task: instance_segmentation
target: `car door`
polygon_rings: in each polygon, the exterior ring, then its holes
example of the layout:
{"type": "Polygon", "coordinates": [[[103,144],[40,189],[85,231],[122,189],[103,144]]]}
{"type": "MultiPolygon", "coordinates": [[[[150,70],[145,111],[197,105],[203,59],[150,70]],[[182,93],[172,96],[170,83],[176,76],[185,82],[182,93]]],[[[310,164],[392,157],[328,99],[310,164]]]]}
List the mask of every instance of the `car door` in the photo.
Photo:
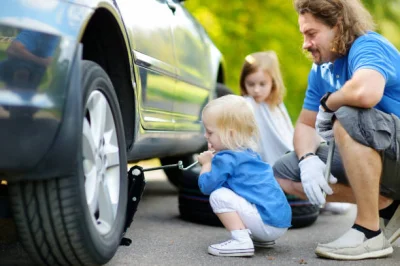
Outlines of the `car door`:
{"type": "Polygon", "coordinates": [[[146,129],[157,130],[172,130],[174,127],[172,114],[176,81],[176,72],[173,40],[171,28],[174,18],[174,14],[167,4],[165,0],[115,0],[123,18],[131,44],[134,56],[134,62],[138,67],[137,84],[139,99],[142,126],[146,129]]]}
{"type": "Polygon", "coordinates": [[[209,99],[210,90],[213,86],[212,75],[210,68],[211,61],[208,43],[208,39],[204,30],[184,7],[181,3],[183,1],[173,0],[167,0],[167,3],[174,12],[174,20],[172,26],[172,31],[176,53],[177,73],[176,100],[173,107],[175,124],[176,130],[191,131],[198,131],[201,126],[200,114],[202,109],[209,99]]]}

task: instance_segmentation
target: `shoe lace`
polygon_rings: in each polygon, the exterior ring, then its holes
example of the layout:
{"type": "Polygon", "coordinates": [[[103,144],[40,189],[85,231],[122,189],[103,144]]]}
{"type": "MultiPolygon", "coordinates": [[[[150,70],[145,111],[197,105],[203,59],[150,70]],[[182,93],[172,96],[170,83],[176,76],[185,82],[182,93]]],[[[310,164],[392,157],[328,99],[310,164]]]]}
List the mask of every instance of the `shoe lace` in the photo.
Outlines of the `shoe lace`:
{"type": "Polygon", "coordinates": [[[229,240],[227,241],[226,241],[222,243],[221,242],[221,246],[225,246],[231,243],[232,241],[233,240],[229,240]]]}

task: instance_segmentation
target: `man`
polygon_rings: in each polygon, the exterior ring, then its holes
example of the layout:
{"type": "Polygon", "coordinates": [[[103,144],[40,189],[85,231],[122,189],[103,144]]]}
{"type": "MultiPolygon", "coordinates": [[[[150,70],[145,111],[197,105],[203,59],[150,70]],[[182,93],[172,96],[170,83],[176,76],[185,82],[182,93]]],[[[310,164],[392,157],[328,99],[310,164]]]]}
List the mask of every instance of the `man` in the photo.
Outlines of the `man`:
{"type": "MultiPolygon", "coordinates": [[[[53,60],[53,55],[56,51],[57,46],[60,41],[60,37],[53,35],[30,30],[21,30],[6,50],[7,57],[4,61],[0,62],[0,81],[3,81],[6,85],[5,87],[9,89],[13,88],[13,92],[17,92],[17,97],[27,102],[31,102],[34,91],[38,90],[44,79],[47,68],[53,60]]],[[[15,108],[14,106],[8,106],[0,109],[0,116],[7,117],[22,117],[31,119],[38,108],[34,107],[15,108]]]]}
{"type": "Polygon", "coordinates": [[[317,246],[316,253],[320,257],[345,260],[352,260],[383,257],[389,255],[393,252],[391,245],[400,235],[400,158],[400,55],[393,45],[380,35],[372,31],[373,25],[371,16],[359,0],[295,0],[295,7],[299,17],[299,27],[304,39],[303,48],[311,54],[314,63],[308,77],[308,86],[303,107],[295,128],[294,141],[295,151],[284,156],[274,166],[275,176],[286,193],[309,199],[312,203],[320,205],[325,203],[324,192],[328,194],[327,201],[351,202],[357,204],[357,215],[354,225],[342,236],[335,241],[317,246]],[[336,144],[330,180],[331,187],[324,178],[325,164],[329,146],[320,143],[319,135],[328,141],[335,140],[336,144]]]}

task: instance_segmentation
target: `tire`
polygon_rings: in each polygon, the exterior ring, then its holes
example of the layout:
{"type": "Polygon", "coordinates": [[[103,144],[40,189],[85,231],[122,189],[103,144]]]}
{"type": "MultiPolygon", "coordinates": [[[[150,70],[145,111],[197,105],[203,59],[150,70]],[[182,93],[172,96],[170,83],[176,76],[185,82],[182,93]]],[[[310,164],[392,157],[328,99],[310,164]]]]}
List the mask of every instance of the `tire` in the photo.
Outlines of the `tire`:
{"type": "Polygon", "coordinates": [[[292,210],[292,228],[300,228],[312,225],[317,219],[319,215],[319,206],[313,205],[309,202],[310,201],[300,199],[297,197],[293,195],[286,195],[287,198],[292,210]]]}
{"type": "Polygon", "coordinates": [[[217,83],[216,90],[216,98],[218,98],[226,95],[233,94],[234,94],[232,90],[225,85],[221,83],[217,83]]]}
{"type": "Polygon", "coordinates": [[[123,123],[116,94],[106,72],[98,65],[89,61],[82,61],[82,85],[84,109],[82,116],[82,140],[80,144],[74,175],[58,177],[50,180],[36,181],[25,181],[10,184],[10,192],[11,204],[19,238],[27,252],[36,263],[42,265],[99,265],[107,263],[114,255],[120,243],[124,229],[127,200],[127,174],[126,153],[123,123]]]}
{"type": "Polygon", "coordinates": [[[5,218],[10,218],[11,216],[10,207],[9,209],[8,192],[8,187],[5,185],[0,184],[0,219],[5,218]]]}
{"type": "Polygon", "coordinates": [[[183,180],[180,180],[179,199],[178,197],[179,210],[181,218],[187,221],[208,225],[217,226],[222,226],[222,224],[211,208],[208,195],[203,195],[198,186],[198,179],[201,167],[199,167],[190,172],[184,172],[183,180]]]}
{"type": "MultiPolygon", "coordinates": [[[[222,226],[221,222],[212,210],[209,201],[209,196],[202,194],[198,186],[198,179],[199,173],[191,172],[189,173],[185,173],[184,177],[181,181],[181,186],[179,190],[179,200],[178,198],[180,215],[182,219],[193,222],[207,225],[222,226]]],[[[319,215],[319,207],[311,204],[309,201],[300,199],[292,195],[286,195],[288,201],[291,207],[292,213],[292,228],[300,228],[312,225],[317,219],[319,215]]]]}
{"type": "Polygon", "coordinates": [[[209,203],[209,197],[204,195],[200,195],[196,196],[190,193],[187,194],[182,191],[179,195],[178,203],[179,201],[179,207],[180,217],[184,220],[205,225],[218,226],[222,226],[222,223],[212,210],[212,209],[209,203]]]}

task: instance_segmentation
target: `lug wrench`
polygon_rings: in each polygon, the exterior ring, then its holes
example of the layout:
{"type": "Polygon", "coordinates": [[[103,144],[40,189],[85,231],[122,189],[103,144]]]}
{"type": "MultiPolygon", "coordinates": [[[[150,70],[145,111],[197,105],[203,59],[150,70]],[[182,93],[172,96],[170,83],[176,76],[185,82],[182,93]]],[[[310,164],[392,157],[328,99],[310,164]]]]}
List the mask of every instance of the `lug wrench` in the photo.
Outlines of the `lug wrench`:
{"type": "Polygon", "coordinates": [[[193,162],[193,163],[186,167],[183,166],[183,162],[179,160],[177,164],[174,164],[166,165],[162,166],[149,168],[143,169],[143,172],[157,170],[165,169],[170,168],[177,168],[184,171],[188,170],[197,164],[198,164],[198,161],[193,162]]]}
{"type": "MultiPolygon", "coordinates": [[[[188,170],[193,167],[198,163],[197,159],[196,161],[189,165],[190,166],[185,167],[183,166],[183,162],[179,160],[177,164],[173,164],[156,167],[143,169],[143,172],[157,170],[165,169],[170,168],[176,168],[176,167],[180,170],[184,171],[188,170]]],[[[212,151],[213,154],[215,154],[215,151],[212,151]]]]}

